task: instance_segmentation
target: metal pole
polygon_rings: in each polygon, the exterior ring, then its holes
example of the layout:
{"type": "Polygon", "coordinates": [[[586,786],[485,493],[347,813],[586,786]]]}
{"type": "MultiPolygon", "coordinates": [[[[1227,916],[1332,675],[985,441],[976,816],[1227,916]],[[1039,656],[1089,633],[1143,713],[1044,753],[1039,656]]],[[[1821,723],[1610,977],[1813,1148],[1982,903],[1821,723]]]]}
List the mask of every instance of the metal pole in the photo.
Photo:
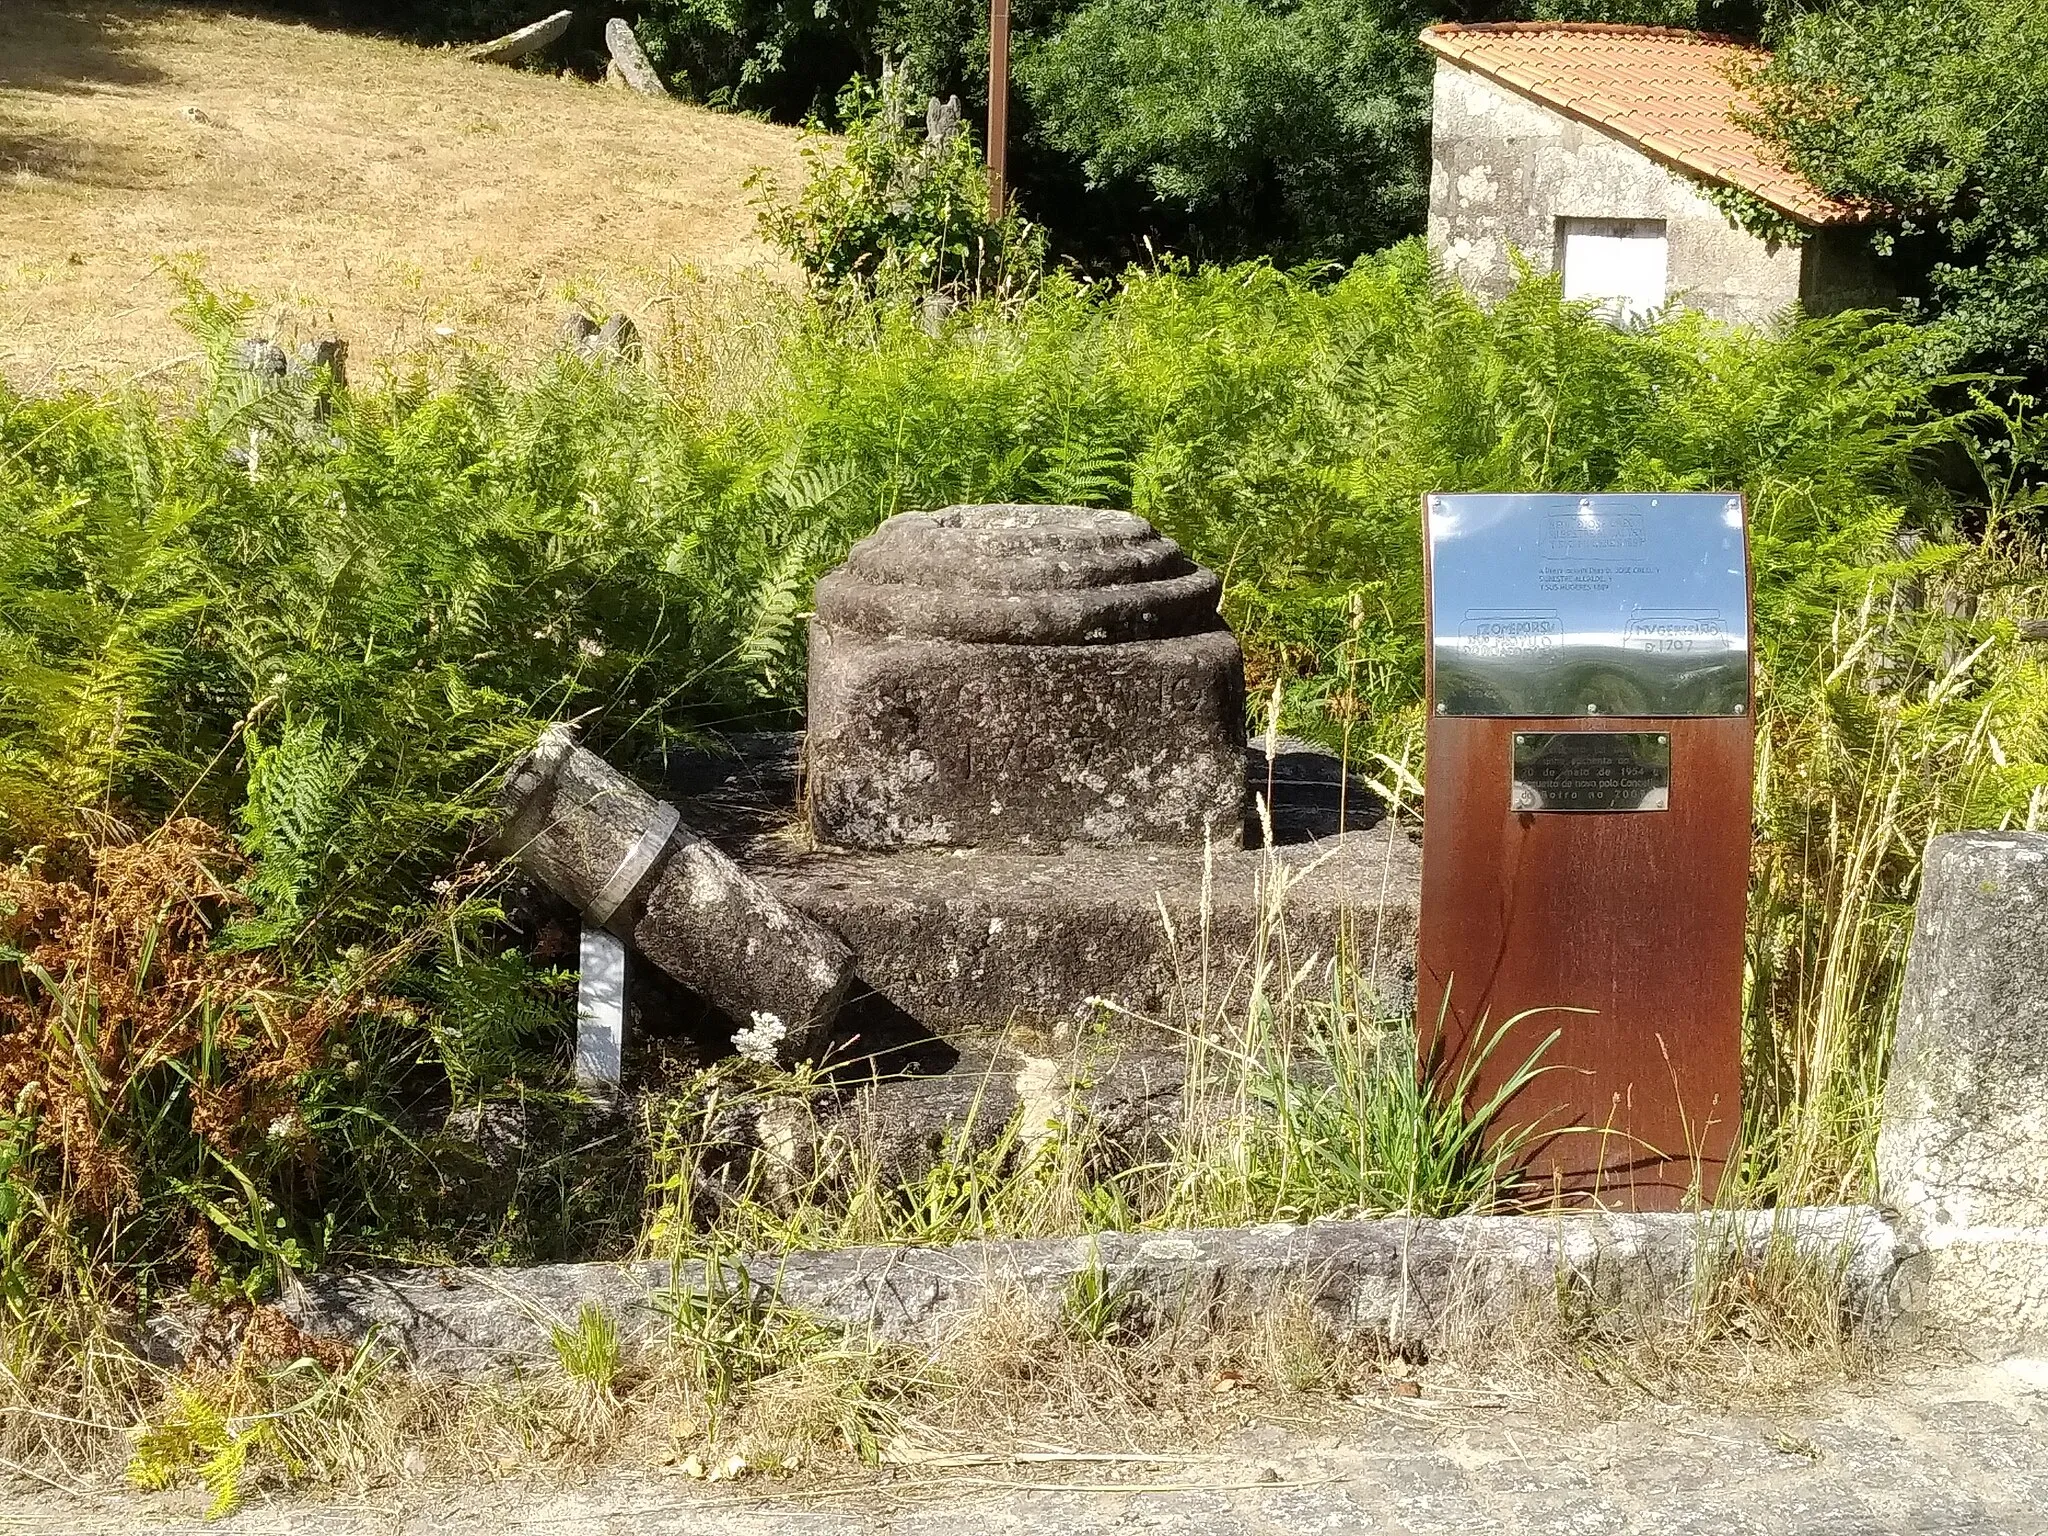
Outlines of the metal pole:
{"type": "Polygon", "coordinates": [[[987,149],[989,185],[989,215],[992,220],[1001,218],[1005,209],[1010,12],[1009,0],[990,0],[989,96],[987,149]]]}

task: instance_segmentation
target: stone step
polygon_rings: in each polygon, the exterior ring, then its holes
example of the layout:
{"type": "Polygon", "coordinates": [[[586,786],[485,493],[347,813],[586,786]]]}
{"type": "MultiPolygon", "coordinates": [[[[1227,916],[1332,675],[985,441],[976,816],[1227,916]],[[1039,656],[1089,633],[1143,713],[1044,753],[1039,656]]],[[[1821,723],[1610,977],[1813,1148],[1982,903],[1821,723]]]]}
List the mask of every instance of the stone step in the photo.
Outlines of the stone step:
{"type": "Polygon", "coordinates": [[[860,852],[816,847],[802,827],[797,802],[798,735],[733,737],[730,756],[694,755],[676,761],[668,784],[687,823],[709,834],[784,902],[838,934],[854,953],[855,990],[841,1016],[840,1037],[899,1052],[1002,1032],[1056,1037],[1111,1002],[1118,1025],[1140,1030],[1146,1018],[1177,1028],[1246,996],[1255,981],[1270,996],[1292,985],[1308,996],[1327,996],[1337,964],[1394,1012],[1412,1008],[1420,859],[1415,830],[1390,818],[1329,752],[1284,740],[1271,761],[1257,744],[1246,755],[1247,798],[1271,798],[1272,845],[1255,811],[1244,848],[1084,847],[1049,854],[977,848],[860,852]]]}

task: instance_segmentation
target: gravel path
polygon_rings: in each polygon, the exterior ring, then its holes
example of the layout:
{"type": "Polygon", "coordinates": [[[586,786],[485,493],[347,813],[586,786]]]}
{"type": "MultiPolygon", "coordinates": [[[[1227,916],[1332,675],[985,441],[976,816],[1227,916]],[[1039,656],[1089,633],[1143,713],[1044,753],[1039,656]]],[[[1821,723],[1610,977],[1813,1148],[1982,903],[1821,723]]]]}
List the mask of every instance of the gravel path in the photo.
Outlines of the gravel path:
{"type": "Polygon", "coordinates": [[[1896,1373],[1876,1387],[1837,1391],[1802,1410],[1717,1416],[1675,1412],[1570,1428],[1527,1408],[1395,1399],[1338,1432],[1268,1423],[1240,1431],[1212,1455],[1173,1462],[1009,1467],[967,1474],[899,1469],[857,1489],[803,1500],[761,1483],[729,1491],[657,1470],[632,1470],[569,1489],[510,1482],[471,1487],[398,1489],[368,1500],[279,1502],[206,1526],[193,1495],[75,1501],[19,1494],[0,1507],[0,1531],[76,1532],[80,1536],[340,1536],[344,1533],[474,1536],[517,1531],[569,1536],[891,1536],[1153,1533],[1160,1536],[1304,1536],[1308,1533],[1623,1536],[1903,1536],[2048,1536],[2048,1358],[1896,1373]]]}

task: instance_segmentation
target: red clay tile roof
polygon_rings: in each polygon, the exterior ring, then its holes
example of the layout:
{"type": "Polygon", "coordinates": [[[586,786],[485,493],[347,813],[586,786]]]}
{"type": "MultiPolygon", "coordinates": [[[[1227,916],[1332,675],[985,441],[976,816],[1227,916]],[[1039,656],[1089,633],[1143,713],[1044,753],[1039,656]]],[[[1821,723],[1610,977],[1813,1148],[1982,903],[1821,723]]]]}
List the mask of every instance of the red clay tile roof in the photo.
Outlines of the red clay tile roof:
{"type": "Polygon", "coordinates": [[[1770,146],[1732,119],[1751,102],[1733,77],[1741,66],[1766,57],[1761,51],[1730,37],[1667,28],[1601,23],[1515,22],[1483,24],[1444,23],[1423,30],[1421,40],[1433,52],[1563,113],[1600,128],[1681,171],[1746,190],[1803,223],[1817,225],[1858,222],[1868,217],[1867,210],[1827,197],[1784,163],[1770,146]]]}

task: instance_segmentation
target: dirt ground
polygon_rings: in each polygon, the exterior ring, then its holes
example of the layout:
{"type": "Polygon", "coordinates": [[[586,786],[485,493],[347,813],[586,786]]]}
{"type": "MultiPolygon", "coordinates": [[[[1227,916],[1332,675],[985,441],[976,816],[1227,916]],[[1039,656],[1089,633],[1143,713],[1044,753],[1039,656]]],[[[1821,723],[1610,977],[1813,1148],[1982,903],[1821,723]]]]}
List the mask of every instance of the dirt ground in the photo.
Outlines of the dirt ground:
{"type": "Polygon", "coordinates": [[[1511,1395],[1425,1393],[1338,1415],[1251,1414],[1219,1443],[1180,1453],[1073,1454],[1035,1443],[941,1465],[888,1467],[834,1486],[786,1487],[771,1479],[711,1486],[672,1466],[613,1466],[571,1487],[516,1476],[464,1485],[412,1484],[335,1497],[259,1497],[236,1516],[207,1525],[199,1489],[146,1497],[109,1490],[75,1498],[21,1487],[0,1509],[0,1531],[112,1536],[488,1536],[510,1531],[595,1536],[1023,1536],[1052,1530],[1067,1536],[1547,1536],[2041,1536],[2048,1531],[2048,1360],[1936,1365],[1827,1391],[1811,1402],[1710,1413],[1647,1403],[1617,1418],[1580,1420],[1511,1395]]]}
{"type": "Polygon", "coordinates": [[[793,185],[800,173],[794,131],[545,74],[466,62],[459,54],[251,17],[136,0],[0,0],[0,372],[17,387],[99,386],[165,363],[193,350],[170,314],[178,296],[165,262],[193,262],[208,285],[255,296],[262,329],[346,337],[353,369],[426,346],[476,342],[515,356],[546,345],[573,300],[653,320],[693,267],[715,276],[759,266],[790,275],[756,236],[744,180],[761,166],[793,185]]]}

